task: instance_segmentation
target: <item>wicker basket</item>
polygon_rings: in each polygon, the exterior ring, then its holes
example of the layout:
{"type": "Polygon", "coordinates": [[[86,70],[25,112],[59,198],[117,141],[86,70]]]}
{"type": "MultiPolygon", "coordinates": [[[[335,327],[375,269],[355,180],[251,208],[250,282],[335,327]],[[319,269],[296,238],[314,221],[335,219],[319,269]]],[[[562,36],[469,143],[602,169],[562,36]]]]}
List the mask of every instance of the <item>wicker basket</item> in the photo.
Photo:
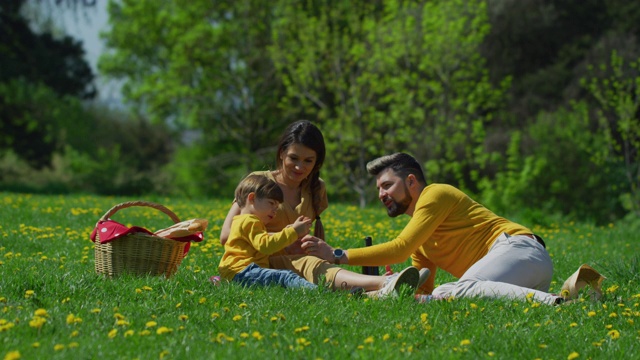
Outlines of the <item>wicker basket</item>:
{"type": "MultiPolygon", "coordinates": [[[[98,231],[95,241],[95,269],[98,274],[103,274],[107,276],[117,276],[123,273],[128,273],[136,275],[164,275],[168,278],[176,272],[184,256],[185,247],[187,243],[144,233],[132,233],[106,243],[100,243],[98,231]]],[[[111,208],[99,221],[106,221],[119,210],[134,206],[142,206],[151,207],[161,211],[167,215],[176,223],[180,222],[179,218],[171,211],[162,205],[143,201],[133,201],[119,204],[111,208]]]]}

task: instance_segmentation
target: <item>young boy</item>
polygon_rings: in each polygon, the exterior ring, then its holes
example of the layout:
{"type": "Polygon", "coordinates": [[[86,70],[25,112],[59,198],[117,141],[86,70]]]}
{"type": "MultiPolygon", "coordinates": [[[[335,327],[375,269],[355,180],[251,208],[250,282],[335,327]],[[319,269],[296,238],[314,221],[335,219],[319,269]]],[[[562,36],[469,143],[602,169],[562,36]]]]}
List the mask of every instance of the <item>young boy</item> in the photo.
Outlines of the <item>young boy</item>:
{"type": "Polygon", "coordinates": [[[308,234],[312,223],[312,219],[301,216],[292,224],[288,226],[280,232],[272,234],[268,233],[265,226],[275,216],[279,203],[283,202],[284,197],[281,188],[273,181],[264,176],[256,175],[249,175],[240,182],[235,191],[235,199],[241,210],[240,215],[234,216],[228,240],[224,245],[225,251],[219,265],[219,272],[222,279],[238,282],[246,286],[255,285],[265,286],[270,285],[279,285],[286,288],[301,288],[314,289],[318,287],[294,272],[289,270],[269,269],[269,255],[277,252],[295,241],[300,237],[308,234]]]}

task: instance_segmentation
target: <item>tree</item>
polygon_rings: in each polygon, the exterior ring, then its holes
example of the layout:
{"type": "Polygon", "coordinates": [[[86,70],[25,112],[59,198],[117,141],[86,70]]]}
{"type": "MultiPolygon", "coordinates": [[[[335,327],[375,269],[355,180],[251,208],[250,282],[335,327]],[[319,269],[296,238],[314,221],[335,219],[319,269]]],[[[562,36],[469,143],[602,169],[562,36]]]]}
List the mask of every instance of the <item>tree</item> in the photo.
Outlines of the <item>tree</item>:
{"type": "MultiPolygon", "coordinates": [[[[277,136],[291,119],[285,118],[277,107],[281,86],[266,50],[271,40],[272,5],[263,1],[238,1],[127,0],[120,2],[110,2],[109,9],[111,30],[104,35],[109,52],[101,57],[99,67],[106,75],[124,80],[123,95],[138,111],[146,112],[156,122],[168,121],[183,129],[195,129],[200,136],[191,142],[190,146],[202,146],[205,151],[191,151],[201,157],[192,160],[208,169],[207,174],[198,176],[202,189],[236,182],[240,174],[262,167],[271,162],[273,145],[277,142],[277,136]]],[[[230,191],[227,185],[223,191],[230,191]]]]}
{"type": "Polygon", "coordinates": [[[500,105],[501,89],[495,90],[489,81],[483,58],[478,54],[479,45],[489,30],[484,3],[476,1],[397,1],[371,2],[327,0],[323,2],[308,1],[282,5],[278,10],[278,22],[274,24],[274,43],[271,53],[287,87],[287,93],[281,105],[299,114],[317,114],[326,136],[331,154],[327,162],[332,190],[345,189],[357,192],[361,206],[366,203],[370,180],[365,171],[365,163],[372,158],[389,152],[406,150],[425,160],[432,179],[444,179],[462,182],[482,156],[483,124],[490,118],[489,113],[500,105]]]}
{"type": "Polygon", "coordinates": [[[640,214],[640,58],[628,62],[614,50],[611,54],[610,63],[595,67],[591,66],[592,77],[583,79],[582,83],[597,102],[596,115],[598,122],[598,129],[604,137],[605,141],[603,146],[594,146],[590,147],[592,159],[595,163],[602,164],[619,161],[624,164],[625,176],[629,191],[626,206],[636,215],[640,214]]]}
{"type": "Polygon", "coordinates": [[[49,33],[36,34],[31,29],[27,21],[20,12],[25,0],[3,1],[0,7],[0,120],[0,150],[12,150],[35,167],[39,168],[49,165],[52,152],[61,149],[68,133],[74,132],[87,126],[79,114],[82,110],[78,100],[92,98],[96,92],[93,82],[93,74],[89,66],[83,58],[84,51],[81,45],[70,37],[55,38],[49,33]]]}

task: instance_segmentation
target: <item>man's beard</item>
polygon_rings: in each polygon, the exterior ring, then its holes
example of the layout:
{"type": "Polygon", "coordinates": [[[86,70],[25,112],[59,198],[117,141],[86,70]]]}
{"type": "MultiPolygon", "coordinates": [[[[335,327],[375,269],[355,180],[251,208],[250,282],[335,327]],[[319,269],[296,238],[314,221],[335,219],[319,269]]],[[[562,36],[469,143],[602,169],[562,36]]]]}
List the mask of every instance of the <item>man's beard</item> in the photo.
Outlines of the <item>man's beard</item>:
{"type": "Polygon", "coordinates": [[[409,192],[405,188],[405,195],[402,200],[398,201],[392,198],[392,204],[387,208],[387,212],[389,217],[396,217],[400,215],[405,214],[410,205],[412,201],[412,198],[409,192]]]}

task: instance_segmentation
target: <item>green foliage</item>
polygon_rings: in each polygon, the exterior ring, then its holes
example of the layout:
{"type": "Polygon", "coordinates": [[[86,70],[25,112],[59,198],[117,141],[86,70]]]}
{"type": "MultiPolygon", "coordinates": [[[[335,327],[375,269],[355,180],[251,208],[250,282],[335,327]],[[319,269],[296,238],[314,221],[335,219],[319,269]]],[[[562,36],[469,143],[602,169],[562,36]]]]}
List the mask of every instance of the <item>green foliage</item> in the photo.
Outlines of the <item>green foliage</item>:
{"type": "Polygon", "coordinates": [[[593,221],[599,223],[607,223],[622,216],[624,212],[621,205],[621,196],[623,192],[622,164],[618,162],[598,163],[593,161],[592,150],[605,146],[606,137],[601,133],[593,131],[586,102],[574,103],[572,109],[561,109],[553,113],[542,113],[537,117],[537,122],[528,128],[529,141],[521,140],[519,133],[514,132],[504,165],[497,175],[495,181],[484,181],[483,186],[483,197],[491,209],[503,211],[507,214],[521,214],[536,223],[547,224],[556,219],[560,214],[584,221],[593,221]]]}
{"type": "MultiPolygon", "coordinates": [[[[204,173],[193,172],[194,176],[215,173],[235,172],[239,168],[245,172],[263,167],[272,161],[271,150],[279,135],[291,119],[285,118],[277,107],[280,84],[266,50],[271,38],[272,5],[263,1],[231,1],[213,2],[206,0],[189,1],[169,0],[164,1],[147,0],[111,2],[109,7],[111,31],[103,35],[110,50],[100,58],[99,67],[106,75],[124,80],[123,95],[137,110],[143,112],[156,122],[168,121],[180,129],[196,129],[201,136],[187,145],[203,147],[197,152],[210,155],[198,164],[209,168],[204,173]]],[[[197,178],[199,184],[210,179],[197,178]]]]}
{"type": "Polygon", "coordinates": [[[640,215],[640,75],[638,67],[640,66],[640,58],[626,63],[624,58],[615,51],[612,51],[610,63],[601,65],[598,72],[591,66],[592,77],[588,79],[583,79],[582,83],[597,102],[596,114],[598,126],[596,130],[604,136],[598,147],[591,146],[587,148],[596,164],[605,165],[609,163],[623,163],[624,175],[629,200],[626,204],[630,211],[640,215]]]}
{"type": "Polygon", "coordinates": [[[86,135],[89,131],[89,123],[84,116],[84,112],[78,99],[68,96],[60,96],[47,86],[34,84],[21,80],[12,80],[6,83],[0,83],[0,114],[4,120],[0,123],[0,153],[9,149],[36,168],[42,168],[50,164],[51,156],[55,151],[60,151],[66,144],[74,146],[87,146],[86,135]]]}
{"type": "Polygon", "coordinates": [[[370,180],[365,171],[366,162],[377,156],[401,150],[412,152],[420,159],[425,159],[428,176],[433,180],[471,185],[472,172],[483,166],[486,157],[482,146],[485,135],[484,125],[491,117],[490,112],[499,109],[503,90],[508,84],[508,79],[498,89],[489,82],[484,60],[477,51],[489,29],[484,2],[471,1],[403,2],[389,1],[382,4],[356,1],[334,3],[329,0],[325,6],[312,6],[314,1],[283,5],[278,9],[278,21],[274,26],[274,43],[271,53],[288,89],[281,106],[295,113],[317,113],[332,156],[328,158],[326,171],[330,180],[330,192],[346,197],[355,191],[362,206],[371,195],[370,180]]]}
{"type": "MultiPolygon", "coordinates": [[[[558,291],[563,281],[583,263],[607,265],[599,268],[607,278],[604,283],[605,297],[602,302],[583,301],[559,307],[509,300],[461,299],[420,304],[407,297],[377,301],[353,298],[344,293],[294,291],[278,288],[244,288],[233,283],[213,287],[207,279],[214,274],[222,253],[217,235],[229,205],[229,201],[165,198],[160,201],[183,219],[201,217],[211,220],[204,241],[193,246],[173,278],[123,276],[115,279],[104,278],[94,273],[94,256],[89,234],[98,219],[112,206],[131,199],[119,197],[19,195],[0,193],[0,240],[0,305],[3,310],[0,316],[0,356],[10,358],[9,354],[17,350],[24,359],[119,358],[163,359],[254,358],[302,358],[343,359],[348,358],[387,359],[411,357],[440,359],[477,358],[513,359],[518,358],[544,358],[565,359],[575,352],[582,358],[626,358],[637,345],[638,266],[640,246],[632,229],[615,224],[605,227],[560,222],[550,227],[534,228],[547,242],[555,267],[551,291],[558,291]],[[36,316],[44,318],[45,323],[32,322],[36,316]]],[[[344,248],[360,245],[364,234],[373,236],[374,242],[382,242],[397,233],[406,219],[390,219],[382,209],[360,209],[342,204],[333,204],[327,211],[327,234],[333,243],[344,248]]],[[[113,218],[118,221],[155,230],[171,225],[168,217],[154,209],[131,208],[119,211],[113,218]]],[[[440,284],[453,279],[438,271],[436,282],[440,284]]],[[[396,271],[405,265],[393,265],[396,271]]]]}

